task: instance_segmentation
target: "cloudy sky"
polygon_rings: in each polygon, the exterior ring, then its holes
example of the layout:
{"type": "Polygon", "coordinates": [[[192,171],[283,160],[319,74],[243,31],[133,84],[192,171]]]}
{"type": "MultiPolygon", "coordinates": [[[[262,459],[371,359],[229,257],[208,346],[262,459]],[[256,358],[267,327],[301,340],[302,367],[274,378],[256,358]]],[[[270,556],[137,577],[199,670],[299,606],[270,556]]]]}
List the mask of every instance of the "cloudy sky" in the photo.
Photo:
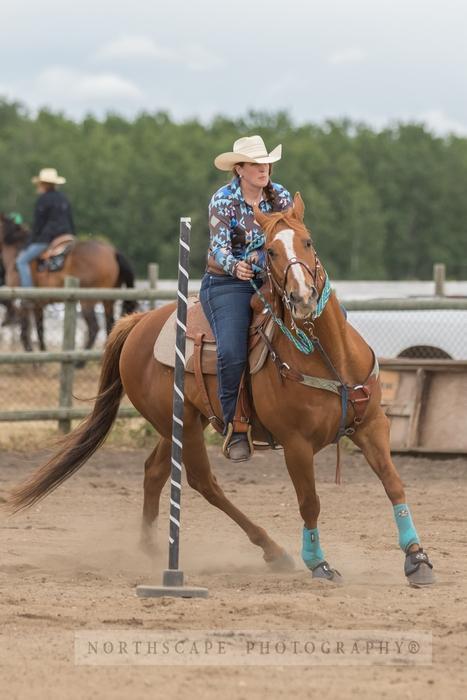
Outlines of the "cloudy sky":
{"type": "Polygon", "coordinates": [[[168,110],[177,120],[197,116],[206,121],[216,114],[241,115],[249,109],[273,111],[286,108],[297,122],[347,116],[379,126],[393,120],[423,120],[435,131],[467,134],[467,3],[463,0],[172,0],[81,0],[72,3],[67,0],[17,0],[3,4],[0,19],[0,95],[24,101],[32,110],[45,105],[77,118],[90,111],[100,116],[112,110],[131,116],[143,110],[168,110]]]}

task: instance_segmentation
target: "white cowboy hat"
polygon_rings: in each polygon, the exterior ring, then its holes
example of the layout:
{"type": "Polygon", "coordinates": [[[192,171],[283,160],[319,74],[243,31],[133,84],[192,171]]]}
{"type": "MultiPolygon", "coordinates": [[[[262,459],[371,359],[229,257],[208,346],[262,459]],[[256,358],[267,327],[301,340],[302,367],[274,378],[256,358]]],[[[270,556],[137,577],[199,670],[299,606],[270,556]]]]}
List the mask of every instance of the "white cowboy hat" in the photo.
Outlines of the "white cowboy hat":
{"type": "Polygon", "coordinates": [[[38,176],[34,176],[31,181],[35,184],[39,182],[44,182],[44,183],[60,185],[66,183],[66,178],[59,176],[57,170],[53,168],[45,168],[41,169],[38,176]]]}
{"type": "Polygon", "coordinates": [[[282,145],[277,145],[269,154],[262,138],[258,135],[253,136],[243,137],[236,140],[233,146],[233,151],[220,154],[215,158],[214,163],[217,168],[224,171],[230,170],[234,165],[242,162],[257,163],[273,163],[281,159],[282,151],[282,145]]]}

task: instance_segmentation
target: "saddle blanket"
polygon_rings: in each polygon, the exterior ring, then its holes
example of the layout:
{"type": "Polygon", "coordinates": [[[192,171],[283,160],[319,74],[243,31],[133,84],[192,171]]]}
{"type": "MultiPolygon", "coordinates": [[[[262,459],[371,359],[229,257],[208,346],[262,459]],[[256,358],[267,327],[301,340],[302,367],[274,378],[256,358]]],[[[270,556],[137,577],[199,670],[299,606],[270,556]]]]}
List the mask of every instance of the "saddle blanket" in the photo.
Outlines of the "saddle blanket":
{"type": "MultiPolygon", "coordinates": [[[[185,355],[186,361],[186,371],[194,374],[194,339],[199,332],[204,332],[201,362],[203,374],[217,374],[217,348],[208,323],[201,306],[198,297],[188,297],[186,349],[185,355]]],[[[154,345],[154,356],[160,363],[170,367],[175,367],[176,316],[176,309],[166,321],[154,345]]],[[[263,366],[269,350],[263,342],[257,342],[249,351],[249,367],[251,375],[257,373],[263,366]]],[[[273,320],[269,318],[263,329],[264,334],[271,340],[274,328],[273,320]]]]}

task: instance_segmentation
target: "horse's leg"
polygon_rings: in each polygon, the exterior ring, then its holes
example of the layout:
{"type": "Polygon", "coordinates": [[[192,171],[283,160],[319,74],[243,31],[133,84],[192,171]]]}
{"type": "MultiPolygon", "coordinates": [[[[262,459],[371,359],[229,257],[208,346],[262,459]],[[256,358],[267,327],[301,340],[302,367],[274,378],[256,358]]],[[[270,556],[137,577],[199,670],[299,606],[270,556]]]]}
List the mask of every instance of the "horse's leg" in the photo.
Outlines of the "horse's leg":
{"type": "Polygon", "coordinates": [[[30,334],[30,318],[29,314],[30,308],[30,303],[23,300],[20,307],[20,338],[23,345],[25,351],[29,352],[33,351],[30,334]]]}
{"type": "Polygon", "coordinates": [[[97,318],[95,311],[95,306],[93,302],[87,302],[83,301],[81,304],[81,311],[87,327],[87,335],[85,349],[91,349],[95,342],[99,329],[97,318]]]}
{"type": "Polygon", "coordinates": [[[293,562],[291,558],[282,547],[272,540],[264,529],[255,524],[228,500],[211,470],[204,440],[203,427],[199,418],[193,416],[191,420],[185,423],[186,427],[183,440],[183,459],[186,469],[187,478],[189,485],[201,494],[210,503],[224,512],[238,524],[245,532],[252,543],[262,548],[264,560],[276,569],[288,569],[293,568],[293,562]]]}
{"type": "Polygon", "coordinates": [[[3,302],[6,310],[5,316],[2,323],[2,327],[6,327],[6,326],[15,324],[17,321],[17,312],[14,303],[9,301],[3,302]]]}
{"type": "Polygon", "coordinates": [[[35,304],[33,308],[34,316],[35,320],[38,339],[39,347],[41,351],[45,351],[46,349],[44,338],[44,308],[42,304],[35,304]]]}
{"type": "Polygon", "coordinates": [[[112,300],[108,300],[103,303],[105,311],[106,329],[107,335],[109,335],[112,329],[115,322],[114,313],[114,303],[112,300]]]}
{"type": "Polygon", "coordinates": [[[316,490],[314,470],[314,460],[312,444],[304,438],[294,433],[284,445],[284,453],[288,471],[296,492],[300,513],[304,523],[302,545],[302,558],[305,564],[312,572],[313,578],[320,578],[340,582],[342,578],[338,571],[330,567],[325,558],[320,544],[318,528],[318,519],[320,511],[320,501],[316,490]]]}
{"type": "Polygon", "coordinates": [[[392,460],[390,450],[389,421],[380,409],[374,418],[360,426],[352,438],[353,442],[360,448],[371,467],[380,479],[393,506],[394,516],[399,534],[399,545],[406,555],[404,570],[410,584],[415,585],[425,585],[434,582],[431,563],[420,545],[420,539],[414,525],[406,499],[402,481],[392,460]]]}
{"type": "Polygon", "coordinates": [[[152,527],[154,522],[158,517],[161,492],[170,474],[171,466],[171,441],[162,437],[145,463],[144,490],[143,516],[142,520],[141,537],[140,543],[142,548],[152,554],[154,551],[154,544],[152,538],[152,527]]]}

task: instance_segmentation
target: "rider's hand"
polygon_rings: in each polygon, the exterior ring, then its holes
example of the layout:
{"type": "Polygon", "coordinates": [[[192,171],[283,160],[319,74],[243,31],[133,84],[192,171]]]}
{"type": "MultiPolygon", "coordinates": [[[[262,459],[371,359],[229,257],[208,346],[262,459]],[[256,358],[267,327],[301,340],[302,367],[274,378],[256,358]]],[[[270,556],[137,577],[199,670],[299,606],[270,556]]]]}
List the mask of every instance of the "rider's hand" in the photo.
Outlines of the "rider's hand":
{"type": "Polygon", "coordinates": [[[245,261],[241,261],[236,265],[235,272],[235,276],[239,279],[245,281],[253,278],[254,274],[252,269],[250,263],[245,261]]]}

